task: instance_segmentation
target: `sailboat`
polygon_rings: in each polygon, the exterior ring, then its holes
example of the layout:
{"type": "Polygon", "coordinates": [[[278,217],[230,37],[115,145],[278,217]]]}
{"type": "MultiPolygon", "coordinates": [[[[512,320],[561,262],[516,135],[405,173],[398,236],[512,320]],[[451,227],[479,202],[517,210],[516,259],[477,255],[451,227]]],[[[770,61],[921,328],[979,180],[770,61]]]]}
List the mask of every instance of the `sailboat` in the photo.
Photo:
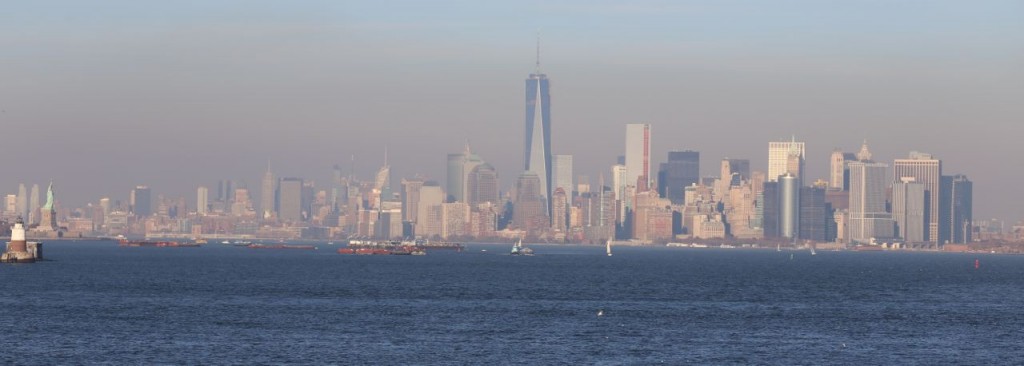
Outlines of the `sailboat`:
{"type": "Polygon", "coordinates": [[[777,252],[781,252],[781,244],[777,244],[776,252],[777,250],[777,252]]]}
{"type": "Polygon", "coordinates": [[[611,243],[611,241],[610,240],[606,240],[606,252],[608,257],[612,256],[611,243]]]}
{"type": "Polygon", "coordinates": [[[529,248],[522,245],[522,239],[520,238],[511,249],[510,255],[522,255],[533,256],[533,250],[529,248]]]}
{"type": "Polygon", "coordinates": [[[815,249],[813,245],[811,245],[810,248],[810,254],[813,255],[811,256],[816,255],[816,253],[815,249]]]}

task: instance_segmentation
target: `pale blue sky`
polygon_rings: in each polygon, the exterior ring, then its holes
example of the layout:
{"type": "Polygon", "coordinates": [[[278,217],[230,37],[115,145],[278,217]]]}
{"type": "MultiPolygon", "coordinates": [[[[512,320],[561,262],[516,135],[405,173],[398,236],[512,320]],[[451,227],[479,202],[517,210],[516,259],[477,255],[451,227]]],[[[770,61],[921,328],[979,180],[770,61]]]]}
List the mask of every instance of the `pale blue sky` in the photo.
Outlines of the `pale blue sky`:
{"type": "Polygon", "coordinates": [[[713,174],[721,157],[751,158],[756,168],[765,169],[768,140],[794,135],[808,142],[809,177],[825,177],[828,153],[836,147],[854,151],[865,137],[881,161],[904,156],[911,150],[929,151],[944,160],[947,173],[966,173],[975,181],[976,217],[1024,218],[1020,171],[1024,78],[1024,1],[499,1],[24,1],[5,3],[0,14],[0,135],[8,161],[25,161],[17,174],[0,174],[0,192],[16,192],[17,183],[56,180],[69,204],[79,205],[102,196],[124,199],[132,185],[147,184],[166,195],[194,197],[194,186],[225,178],[247,180],[253,189],[269,157],[280,175],[303,176],[325,184],[331,165],[357,154],[360,173],[367,175],[379,165],[384,144],[390,146],[396,178],[417,173],[443,178],[444,157],[470,140],[482,157],[494,163],[508,183],[522,166],[523,80],[533,68],[535,31],[543,33],[543,68],[552,80],[554,152],[576,155],[577,171],[595,181],[622,152],[624,123],[644,122],[653,124],[655,160],[660,162],[668,149],[700,149],[705,174],[713,174]]]}

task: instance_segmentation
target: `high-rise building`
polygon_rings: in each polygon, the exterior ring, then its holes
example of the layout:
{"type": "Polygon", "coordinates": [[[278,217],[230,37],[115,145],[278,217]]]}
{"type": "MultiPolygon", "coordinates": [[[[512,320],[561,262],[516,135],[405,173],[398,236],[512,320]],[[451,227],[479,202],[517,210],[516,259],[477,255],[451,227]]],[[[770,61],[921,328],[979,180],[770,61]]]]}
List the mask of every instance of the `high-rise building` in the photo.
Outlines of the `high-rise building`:
{"type": "Polygon", "coordinates": [[[941,161],[928,154],[914,151],[910,153],[909,159],[895,159],[893,166],[893,175],[894,181],[898,181],[902,178],[907,177],[914,178],[915,182],[923,184],[927,193],[925,204],[925,215],[927,222],[924,241],[938,244],[942,242],[940,236],[941,229],[939,225],[945,225],[939,221],[939,213],[944,209],[940,205],[940,182],[942,174],[942,166],[941,161]]]}
{"type": "Polygon", "coordinates": [[[625,152],[626,162],[626,185],[632,185],[637,187],[637,191],[646,191],[651,186],[650,182],[651,178],[650,169],[650,153],[651,149],[650,138],[650,124],[626,124],[626,131],[625,152]]]}
{"type": "Polygon", "coordinates": [[[805,142],[796,142],[794,137],[793,141],[785,142],[769,142],[769,156],[768,181],[773,182],[777,181],[778,177],[788,172],[793,174],[802,182],[804,181],[803,176],[804,171],[803,167],[805,155],[805,142]]]}
{"type": "Polygon", "coordinates": [[[447,172],[446,189],[448,196],[445,200],[453,202],[468,202],[468,182],[469,174],[478,166],[485,163],[479,156],[471,153],[468,143],[462,153],[448,154],[447,165],[447,172]]]}
{"type": "Polygon", "coordinates": [[[573,187],[573,155],[554,155],[553,166],[553,179],[554,185],[552,188],[552,192],[558,188],[562,188],[568,197],[572,197],[573,187]]]}
{"type": "Polygon", "coordinates": [[[669,199],[672,204],[679,205],[685,204],[685,188],[698,182],[700,178],[700,154],[696,151],[669,151],[667,162],[660,165],[658,180],[658,189],[661,196],[669,199]]]}
{"type": "Polygon", "coordinates": [[[552,204],[552,210],[553,214],[552,219],[552,228],[555,233],[563,233],[567,232],[568,212],[569,207],[568,202],[568,197],[565,190],[561,187],[557,187],[553,193],[552,204]]]}
{"type": "Polygon", "coordinates": [[[278,183],[277,195],[278,199],[277,208],[278,206],[278,218],[283,221],[288,222],[299,222],[303,221],[303,198],[304,182],[302,178],[287,177],[281,179],[278,183]]]}
{"type": "Polygon", "coordinates": [[[803,240],[809,240],[819,242],[831,241],[829,233],[829,222],[831,219],[831,211],[825,199],[825,189],[820,187],[801,187],[799,196],[800,204],[799,227],[799,238],[803,240]]]}
{"type": "Polygon", "coordinates": [[[403,179],[402,184],[403,188],[402,193],[402,203],[403,221],[413,223],[417,222],[417,217],[419,206],[419,198],[420,190],[424,183],[422,180],[415,179],[407,180],[403,179]]]}
{"type": "Polygon", "coordinates": [[[208,193],[208,188],[204,186],[199,186],[197,189],[197,213],[200,215],[204,215],[208,213],[209,201],[208,193]]]}
{"type": "Polygon", "coordinates": [[[780,188],[778,182],[764,182],[762,191],[759,197],[759,207],[761,210],[761,219],[763,231],[763,236],[770,239],[775,238],[779,238],[781,235],[780,214],[781,216],[780,188]]]}
{"type": "Polygon", "coordinates": [[[942,176],[942,196],[940,200],[940,206],[944,208],[940,218],[943,224],[944,232],[940,233],[940,238],[943,243],[970,243],[973,239],[973,183],[964,175],[942,176]]]}
{"type": "Polygon", "coordinates": [[[140,186],[135,187],[131,192],[130,198],[131,212],[140,217],[150,216],[152,213],[152,201],[150,189],[146,186],[140,186]]]}
{"type": "Polygon", "coordinates": [[[779,217],[780,231],[781,236],[786,238],[795,240],[799,238],[800,229],[799,225],[800,221],[800,182],[798,178],[790,172],[786,172],[778,179],[779,187],[779,193],[780,213],[779,217]]]}
{"type": "Polygon", "coordinates": [[[261,185],[260,208],[260,218],[267,219],[273,217],[276,211],[275,202],[276,186],[275,188],[276,181],[273,173],[272,173],[268,163],[268,167],[262,179],[261,185]]]}
{"type": "Polygon", "coordinates": [[[466,188],[468,196],[466,198],[471,207],[477,207],[479,204],[488,202],[493,204],[497,204],[500,198],[499,193],[499,184],[498,175],[494,167],[486,162],[475,166],[468,174],[466,188]]]}
{"type": "Polygon", "coordinates": [[[16,199],[16,207],[17,215],[23,219],[27,218],[28,214],[28,195],[26,187],[24,184],[19,184],[18,193],[16,199]]]}
{"type": "MultiPolygon", "coordinates": [[[[837,149],[833,151],[830,160],[830,171],[829,188],[835,191],[848,191],[849,187],[849,169],[848,164],[852,161],[859,161],[854,153],[847,153],[837,149]]],[[[870,152],[867,156],[870,161],[870,152]]],[[[866,144],[862,149],[862,150],[866,149],[866,144]]]]}
{"type": "Polygon", "coordinates": [[[887,164],[864,162],[850,162],[850,198],[848,224],[850,233],[849,242],[868,243],[873,239],[892,239],[894,226],[891,215],[886,209],[887,164]]]}
{"type": "Polygon", "coordinates": [[[544,199],[541,192],[541,185],[539,177],[534,172],[526,171],[519,176],[516,181],[516,192],[514,204],[513,219],[515,227],[524,230],[530,234],[538,234],[549,227],[550,223],[544,203],[544,199]]]}
{"type": "Polygon", "coordinates": [[[30,224],[34,224],[38,223],[38,211],[40,207],[40,192],[38,184],[33,184],[30,191],[29,204],[29,216],[25,218],[28,219],[30,224]]]}
{"type": "Polygon", "coordinates": [[[908,244],[925,242],[925,206],[927,192],[924,185],[915,181],[914,177],[899,177],[900,181],[893,184],[892,193],[892,213],[896,226],[896,235],[903,239],[908,244]]]}
{"type": "Polygon", "coordinates": [[[438,183],[433,181],[427,181],[421,186],[417,204],[417,210],[418,210],[415,227],[415,235],[420,237],[429,238],[436,236],[440,236],[442,233],[443,218],[442,205],[445,199],[445,193],[438,183]]]}
{"type": "MultiPolygon", "coordinates": [[[[551,116],[549,85],[549,81],[546,75],[540,72],[539,41],[538,42],[537,62],[535,72],[529,76],[526,82],[525,135],[525,170],[536,174],[540,181],[540,191],[545,201],[550,198],[552,189],[551,116]]],[[[549,210],[545,206],[545,211],[549,210]]]]}
{"type": "Polygon", "coordinates": [[[626,186],[632,186],[635,184],[627,184],[626,169],[625,165],[619,164],[611,166],[612,186],[613,195],[615,200],[625,200],[625,190],[626,186]]]}

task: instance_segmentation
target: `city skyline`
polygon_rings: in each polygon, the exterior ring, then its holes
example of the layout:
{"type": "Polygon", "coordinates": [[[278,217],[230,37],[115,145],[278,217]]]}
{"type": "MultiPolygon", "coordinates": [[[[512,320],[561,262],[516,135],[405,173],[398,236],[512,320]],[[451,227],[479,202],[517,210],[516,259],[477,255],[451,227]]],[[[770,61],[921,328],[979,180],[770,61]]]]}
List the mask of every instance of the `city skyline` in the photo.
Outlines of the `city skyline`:
{"type": "MultiPolygon", "coordinates": [[[[578,10],[547,6],[548,15],[532,23],[519,19],[516,11],[497,28],[448,18],[451,29],[407,19],[411,13],[392,13],[386,22],[366,16],[367,10],[349,4],[316,16],[313,7],[298,6],[279,16],[275,5],[252,4],[250,23],[238,24],[225,8],[190,5],[213,14],[213,19],[194,18],[187,10],[161,15],[161,6],[145,9],[125,4],[126,18],[111,9],[84,9],[75,3],[60,11],[22,3],[12,8],[4,25],[13,56],[1,61],[9,87],[0,92],[0,122],[9,162],[47,162],[19,165],[19,174],[0,176],[0,191],[16,192],[19,184],[58,182],[65,204],[78,207],[103,197],[126,200],[127,191],[140,184],[168,197],[194,197],[197,186],[233,178],[256,190],[268,158],[277,166],[276,176],[298,176],[324,185],[330,181],[330,166],[347,165],[355,154],[357,176],[370,176],[382,165],[384,146],[391,146],[392,180],[421,174],[443,181],[445,154],[458,151],[466,139],[499,173],[503,191],[513,185],[521,159],[522,75],[530,73],[535,30],[543,27],[545,72],[555,80],[551,154],[573,155],[575,175],[588,175],[592,185],[622,151],[622,125],[645,122],[653,125],[651,167],[663,163],[669,150],[692,150],[701,152],[701,176],[713,176],[722,157],[749,159],[755,169],[767,166],[763,143],[793,136],[807,143],[806,180],[828,179],[828,161],[831,150],[853,151],[866,138],[872,145],[877,161],[890,162],[914,150],[932,152],[952,173],[963,173],[978,183],[974,218],[998,217],[1012,222],[1023,216],[1013,204],[1024,197],[1015,187],[1024,173],[979,163],[1020,154],[1013,138],[1020,130],[1022,71],[1009,66],[1020,60],[1018,23],[1009,20],[1022,5],[1011,2],[972,6],[941,2],[918,14],[912,6],[840,12],[807,2],[767,10],[761,5],[678,7],[650,2],[616,14],[599,10],[613,8],[609,3],[578,10]],[[759,11],[800,11],[836,21],[830,26],[806,20],[786,24],[808,30],[793,38],[782,24],[746,13],[759,11]],[[424,31],[421,45],[399,53],[388,51],[408,44],[402,22],[424,31]],[[711,23],[733,17],[750,18],[750,25],[731,30],[711,23]],[[588,20],[623,20],[611,30],[599,31],[585,24],[588,20]],[[862,36],[849,34],[870,13],[874,31],[862,36]],[[159,57],[169,52],[188,55],[182,65],[168,64],[159,57]],[[408,84],[384,76],[408,69],[408,84]],[[635,20],[665,11],[644,29],[635,20]],[[619,32],[596,41],[586,32],[619,32]],[[236,56],[216,46],[237,42],[236,56]],[[764,43],[742,40],[756,33],[765,34],[764,43]],[[983,35],[994,42],[979,45],[970,40],[983,35]],[[880,43],[887,31],[903,37],[880,43]],[[481,29],[480,35],[451,33],[469,29],[481,29]],[[835,36],[847,37],[841,48],[832,44],[835,36]],[[357,50],[362,57],[357,61],[342,61],[357,50]],[[546,25],[564,17],[568,24],[556,27],[546,25]],[[43,15],[37,25],[24,22],[35,15],[43,15]],[[891,53],[910,43],[916,50],[891,53]],[[50,30],[66,14],[79,13],[50,30]],[[370,41],[382,41],[383,47],[366,47],[370,41]],[[379,29],[374,37],[358,30],[379,29]],[[253,29],[267,37],[246,36],[253,29]],[[297,30],[289,19],[306,24],[297,30]],[[704,15],[711,21],[688,22],[704,15]],[[498,34],[494,43],[480,42],[498,34]]],[[[464,14],[486,19],[487,6],[470,7],[464,14]]]]}

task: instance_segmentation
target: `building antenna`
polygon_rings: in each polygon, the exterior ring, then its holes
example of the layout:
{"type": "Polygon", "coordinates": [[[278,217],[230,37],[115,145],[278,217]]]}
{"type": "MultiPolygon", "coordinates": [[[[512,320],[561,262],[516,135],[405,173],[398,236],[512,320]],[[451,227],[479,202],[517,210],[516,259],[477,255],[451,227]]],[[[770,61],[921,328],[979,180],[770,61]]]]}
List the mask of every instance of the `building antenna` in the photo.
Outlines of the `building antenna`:
{"type": "Polygon", "coordinates": [[[536,74],[540,74],[540,45],[541,37],[540,30],[538,27],[536,38],[536,57],[535,72],[536,74]]]}
{"type": "Polygon", "coordinates": [[[388,147],[389,146],[385,145],[384,158],[384,166],[389,166],[388,163],[388,147]]]}
{"type": "Polygon", "coordinates": [[[354,175],[356,160],[356,158],[354,154],[352,154],[350,159],[350,173],[349,178],[350,180],[354,179],[354,175]]]}

